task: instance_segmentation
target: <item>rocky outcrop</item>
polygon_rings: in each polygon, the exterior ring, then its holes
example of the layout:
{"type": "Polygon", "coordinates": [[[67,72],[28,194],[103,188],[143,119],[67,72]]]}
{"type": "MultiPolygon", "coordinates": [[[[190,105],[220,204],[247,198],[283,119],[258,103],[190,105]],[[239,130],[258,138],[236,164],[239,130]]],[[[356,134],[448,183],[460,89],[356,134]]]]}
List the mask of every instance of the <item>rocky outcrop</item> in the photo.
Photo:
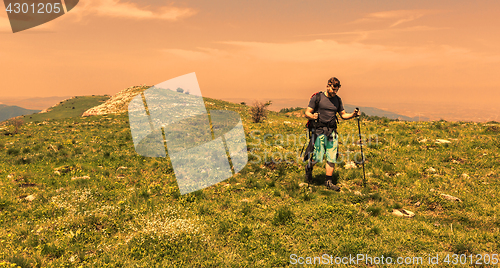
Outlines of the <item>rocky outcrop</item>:
{"type": "Polygon", "coordinates": [[[141,85],[143,86],[136,86],[130,87],[121,91],[102,104],[85,111],[82,115],[83,116],[103,115],[107,114],[122,113],[127,111],[128,105],[133,98],[151,86],[141,85]]]}

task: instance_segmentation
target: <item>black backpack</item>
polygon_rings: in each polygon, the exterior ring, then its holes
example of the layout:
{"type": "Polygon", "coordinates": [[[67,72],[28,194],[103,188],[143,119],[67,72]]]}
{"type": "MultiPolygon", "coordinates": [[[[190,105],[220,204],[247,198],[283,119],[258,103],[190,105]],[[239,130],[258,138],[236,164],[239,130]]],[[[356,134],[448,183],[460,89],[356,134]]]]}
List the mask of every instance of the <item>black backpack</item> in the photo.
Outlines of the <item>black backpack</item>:
{"type": "MultiPolygon", "coordinates": [[[[326,127],[324,126],[332,127],[336,129],[339,122],[339,121],[336,114],[335,115],[335,120],[332,120],[332,122],[325,123],[319,121],[319,118],[314,120],[315,119],[308,119],[308,121],[305,126],[310,131],[308,132],[312,132],[315,128],[320,127],[326,127]]],[[[314,113],[313,114],[317,112],[319,108],[319,104],[321,97],[322,91],[318,92],[317,92],[311,96],[311,100],[314,96],[315,98],[315,107],[312,113],[314,113]]]]}
{"type": "MultiPolygon", "coordinates": [[[[316,137],[314,131],[317,127],[326,126],[333,126],[334,124],[334,128],[336,128],[338,123],[338,119],[336,115],[335,114],[335,119],[332,125],[326,124],[319,121],[319,117],[318,119],[309,119],[305,126],[308,130],[309,140],[308,146],[307,146],[303,156],[304,161],[307,161],[314,150],[314,145],[316,137]]],[[[312,113],[314,113],[313,114],[317,112],[319,108],[319,103],[321,99],[321,95],[319,94],[324,94],[322,91],[314,93],[311,97],[311,100],[314,96],[315,98],[315,107],[312,113]]],[[[301,151],[301,155],[304,148],[304,146],[301,151]]]]}

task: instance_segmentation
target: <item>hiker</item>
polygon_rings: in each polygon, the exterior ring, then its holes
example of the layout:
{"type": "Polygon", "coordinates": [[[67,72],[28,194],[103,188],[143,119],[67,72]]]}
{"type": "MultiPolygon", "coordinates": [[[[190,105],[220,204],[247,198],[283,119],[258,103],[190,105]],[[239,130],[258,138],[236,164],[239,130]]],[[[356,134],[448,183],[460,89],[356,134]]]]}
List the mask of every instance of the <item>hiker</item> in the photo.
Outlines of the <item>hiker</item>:
{"type": "Polygon", "coordinates": [[[312,183],[312,173],[314,164],[323,161],[323,157],[326,153],[326,177],[325,184],[330,190],[340,191],[340,187],[336,185],[338,184],[337,177],[334,182],[332,177],[335,165],[338,155],[338,144],[337,121],[336,113],[338,113],[342,119],[347,120],[360,115],[360,111],[356,110],[352,113],[346,113],[343,106],[341,98],[336,94],[341,86],[339,79],[335,77],[331,77],[328,81],[325,92],[319,92],[313,95],[306,110],[305,115],[310,120],[312,133],[310,145],[310,152],[305,151],[308,156],[308,162],[305,169],[307,182],[312,183]]]}

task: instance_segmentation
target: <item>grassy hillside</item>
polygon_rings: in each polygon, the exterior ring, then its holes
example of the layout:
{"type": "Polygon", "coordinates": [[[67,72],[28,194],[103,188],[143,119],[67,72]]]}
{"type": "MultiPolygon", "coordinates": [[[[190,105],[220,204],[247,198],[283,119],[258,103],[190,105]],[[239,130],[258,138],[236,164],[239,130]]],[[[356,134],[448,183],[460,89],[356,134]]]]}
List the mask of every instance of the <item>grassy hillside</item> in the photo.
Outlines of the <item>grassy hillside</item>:
{"type": "MultiPolygon", "coordinates": [[[[251,162],[237,175],[217,185],[183,196],[179,193],[169,158],[147,158],[135,154],[126,114],[54,120],[24,124],[17,135],[0,137],[0,267],[10,267],[10,262],[25,267],[240,267],[281,267],[290,265],[292,253],[303,257],[320,257],[324,254],[341,257],[359,254],[380,257],[422,257],[425,264],[429,255],[439,254],[439,262],[443,265],[447,253],[452,263],[454,254],[466,254],[466,261],[484,262],[477,257],[500,252],[499,180],[500,126],[495,123],[409,122],[365,121],[361,123],[365,138],[366,166],[368,187],[362,188],[362,168],[344,169],[344,163],[337,165],[336,175],[340,177],[341,193],[331,192],[324,187],[324,164],[318,164],[314,171],[315,185],[303,184],[303,163],[296,159],[304,141],[304,119],[272,112],[264,123],[252,123],[248,114],[249,107],[210,99],[205,99],[208,109],[228,109],[237,111],[242,115],[251,162]],[[392,215],[393,209],[406,209],[417,214],[412,219],[392,215]],[[448,200],[441,193],[459,198],[461,202],[448,200]]],[[[355,143],[357,132],[356,120],[341,122],[341,152],[352,154],[344,160],[349,161],[360,149],[355,143]]]]}
{"type": "Polygon", "coordinates": [[[57,119],[72,118],[81,116],[85,111],[102,103],[109,99],[109,96],[76,96],[76,97],[63,101],[48,110],[47,112],[35,114],[23,117],[24,122],[44,121],[50,119],[57,119]]]}
{"type": "Polygon", "coordinates": [[[2,104],[0,104],[0,122],[11,118],[23,115],[27,115],[35,113],[40,112],[40,110],[31,110],[16,106],[10,106],[2,104]]]}

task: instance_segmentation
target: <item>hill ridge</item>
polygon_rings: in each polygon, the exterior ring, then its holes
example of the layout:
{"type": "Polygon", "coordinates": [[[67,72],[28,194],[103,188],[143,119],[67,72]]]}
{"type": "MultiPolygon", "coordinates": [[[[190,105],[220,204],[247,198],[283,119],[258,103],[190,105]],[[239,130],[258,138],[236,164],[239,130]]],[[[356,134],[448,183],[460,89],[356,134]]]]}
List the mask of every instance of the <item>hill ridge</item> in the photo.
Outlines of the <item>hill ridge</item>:
{"type": "Polygon", "coordinates": [[[137,95],[152,86],[141,85],[139,86],[133,86],[120,91],[105,102],[104,103],[86,110],[82,115],[84,117],[97,115],[114,114],[126,112],[128,107],[128,103],[137,95]]]}

